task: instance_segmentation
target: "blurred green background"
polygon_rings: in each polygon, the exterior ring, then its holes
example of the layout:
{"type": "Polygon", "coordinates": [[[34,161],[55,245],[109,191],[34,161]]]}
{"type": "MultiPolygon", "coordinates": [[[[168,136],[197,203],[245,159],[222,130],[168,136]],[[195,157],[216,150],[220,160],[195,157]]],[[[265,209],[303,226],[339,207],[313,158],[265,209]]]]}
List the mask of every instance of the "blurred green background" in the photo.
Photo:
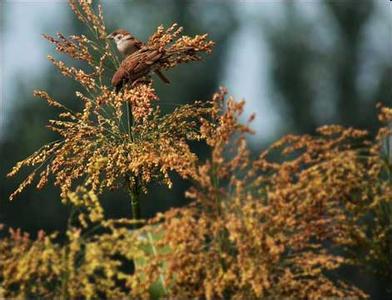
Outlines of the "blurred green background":
{"type": "MultiPolygon", "coordinates": [[[[227,86],[230,94],[248,101],[245,117],[255,111],[257,118],[252,127],[258,133],[249,140],[255,153],[285,133],[312,133],[318,125],[336,123],[374,130],[378,127],[376,102],[392,105],[392,3],[386,0],[286,1],[201,1],[197,0],[121,1],[103,1],[106,24],[109,31],[120,27],[128,29],[141,39],[145,39],[161,24],[168,26],[175,22],[184,27],[184,33],[189,35],[207,32],[217,45],[215,51],[202,62],[180,66],[166,73],[173,84],[166,86],[157,81],[156,85],[163,110],[170,111],[177,104],[208,98],[221,85],[227,86]]],[[[78,87],[70,80],[65,80],[46,59],[47,53],[56,56],[54,49],[41,37],[42,33],[54,34],[59,31],[66,35],[86,32],[64,1],[37,1],[1,0],[0,5],[0,40],[1,86],[0,119],[0,222],[34,233],[41,229],[48,231],[63,230],[69,212],[59,201],[58,190],[49,185],[41,191],[29,188],[11,203],[7,197],[17,186],[26,173],[14,178],[4,178],[14,164],[56,137],[45,126],[48,120],[55,117],[56,111],[37,98],[32,97],[32,89],[46,89],[57,99],[74,108],[79,107],[73,92],[78,87]]],[[[177,178],[172,191],[157,185],[142,200],[142,215],[149,216],[173,206],[185,204],[183,193],[186,185],[177,178]]],[[[102,199],[109,217],[130,216],[130,207],[126,193],[106,193],[102,199]]],[[[383,299],[385,285],[368,275],[349,271],[344,275],[359,283],[375,298],[383,299]]]]}

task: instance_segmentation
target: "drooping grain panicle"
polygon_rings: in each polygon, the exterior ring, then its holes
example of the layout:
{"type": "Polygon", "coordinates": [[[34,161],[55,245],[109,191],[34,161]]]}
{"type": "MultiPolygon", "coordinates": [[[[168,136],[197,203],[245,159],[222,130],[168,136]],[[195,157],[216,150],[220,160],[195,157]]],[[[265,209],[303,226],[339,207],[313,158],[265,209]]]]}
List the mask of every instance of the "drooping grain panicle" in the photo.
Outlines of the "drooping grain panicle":
{"type": "Polygon", "coordinates": [[[68,0],[70,6],[72,10],[79,20],[85,24],[97,37],[103,40],[105,39],[107,35],[106,28],[104,22],[103,16],[103,12],[101,4],[98,4],[98,12],[94,11],[92,3],[94,1],[88,0],[68,0]]]}
{"type": "Polygon", "coordinates": [[[90,52],[89,45],[89,41],[86,36],[82,35],[79,36],[75,35],[68,38],[64,37],[61,33],[57,33],[57,39],[46,34],[42,35],[46,39],[56,47],[56,51],[60,53],[64,53],[75,59],[85,61],[89,64],[93,66],[93,57],[90,52]]]}
{"type": "Polygon", "coordinates": [[[57,119],[49,120],[48,128],[61,136],[61,141],[45,146],[41,151],[18,163],[9,175],[14,175],[23,167],[34,167],[33,171],[11,197],[13,197],[34,181],[34,177],[38,177],[37,187],[41,188],[46,184],[50,176],[54,176],[55,185],[60,187],[62,197],[66,197],[73,189],[73,183],[82,178],[85,185],[95,192],[100,193],[107,189],[121,189],[136,178],[144,191],[151,181],[163,182],[171,187],[170,172],[176,172],[184,178],[191,178],[195,173],[196,156],[188,145],[190,141],[204,139],[198,128],[199,120],[206,116],[213,107],[199,102],[182,107],[167,115],[162,115],[157,104],[159,98],[148,75],[150,71],[162,67],[174,67],[177,63],[199,60],[198,53],[212,51],[213,43],[203,36],[180,38],[182,29],[175,24],[165,30],[161,25],[152,35],[144,49],[148,49],[146,59],[151,59],[151,53],[162,53],[163,56],[152,65],[139,57],[138,65],[149,64],[136,78],[139,82],[127,83],[119,93],[115,93],[110,85],[109,80],[116,66],[116,58],[108,43],[106,30],[103,20],[102,8],[98,5],[98,11],[94,10],[91,1],[69,0],[71,8],[76,15],[90,30],[91,35],[74,35],[67,37],[60,33],[55,37],[44,35],[60,54],[65,54],[76,60],[88,63],[69,66],[60,59],[48,55],[49,59],[63,75],[80,83],[80,90],[75,91],[77,101],[81,102],[81,112],[73,112],[45,91],[35,91],[35,95],[44,99],[49,104],[61,110],[57,119]]]}

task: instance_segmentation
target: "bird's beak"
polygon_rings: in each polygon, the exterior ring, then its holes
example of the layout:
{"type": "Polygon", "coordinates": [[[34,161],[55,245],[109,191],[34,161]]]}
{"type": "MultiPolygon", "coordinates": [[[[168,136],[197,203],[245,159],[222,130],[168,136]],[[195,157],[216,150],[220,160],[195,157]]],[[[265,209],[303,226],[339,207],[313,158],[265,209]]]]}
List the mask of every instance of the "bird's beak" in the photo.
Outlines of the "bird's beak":
{"type": "Polygon", "coordinates": [[[106,36],[106,39],[113,39],[113,35],[111,34],[110,34],[106,36]]]}

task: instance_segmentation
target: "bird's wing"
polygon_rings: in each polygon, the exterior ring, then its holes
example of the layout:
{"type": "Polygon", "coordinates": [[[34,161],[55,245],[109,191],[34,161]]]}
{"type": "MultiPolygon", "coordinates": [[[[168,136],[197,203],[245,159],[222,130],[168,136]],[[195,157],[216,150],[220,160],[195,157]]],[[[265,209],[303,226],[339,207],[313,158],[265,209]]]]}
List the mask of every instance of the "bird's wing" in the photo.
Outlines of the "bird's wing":
{"type": "Polygon", "coordinates": [[[135,39],[135,46],[137,49],[141,49],[144,45],[144,43],[137,39],[135,39]]]}
{"type": "Polygon", "coordinates": [[[112,85],[116,88],[117,91],[122,87],[124,80],[127,76],[127,74],[126,70],[122,67],[120,66],[117,70],[113,76],[111,81],[112,85]]]}
{"type": "Polygon", "coordinates": [[[159,69],[155,70],[156,75],[165,83],[168,84],[170,84],[170,80],[159,70],[157,70],[159,69]]]}
{"type": "Polygon", "coordinates": [[[120,66],[112,78],[112,83],[117,89],[122,86],[124,81],[133,81],[139,78],[148,74],[151,70],[151,66],[155,63],[161,58],[163,54],[157,50],[153,50],[146,48],[144,48],[135,53],[130,55],[124,59],[120,66]]]}

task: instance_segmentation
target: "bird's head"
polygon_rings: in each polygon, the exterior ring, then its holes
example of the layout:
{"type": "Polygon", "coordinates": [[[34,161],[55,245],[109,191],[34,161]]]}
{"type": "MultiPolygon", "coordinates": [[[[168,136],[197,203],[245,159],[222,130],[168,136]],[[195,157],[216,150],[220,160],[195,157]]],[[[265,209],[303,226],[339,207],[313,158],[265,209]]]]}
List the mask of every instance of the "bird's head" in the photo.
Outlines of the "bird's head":
{"type": "Polygon", "coordinates": [[[108,40],[109,39],[114,40],[117,45],[126,40],[131,40],[135,38],[127,31],[123,29],[118,29],[107,35],[108,40]]]}
{"type": "Polygon", "coordinates": [[[128,55],[137,50],[137,47],[141,46],[140,45],[140,43],[132,34],[127,31],[123,29],[117,29],[108,35],[107,38],[113,40],[116,44],[118,50],[124,55],[128,55]]]}

